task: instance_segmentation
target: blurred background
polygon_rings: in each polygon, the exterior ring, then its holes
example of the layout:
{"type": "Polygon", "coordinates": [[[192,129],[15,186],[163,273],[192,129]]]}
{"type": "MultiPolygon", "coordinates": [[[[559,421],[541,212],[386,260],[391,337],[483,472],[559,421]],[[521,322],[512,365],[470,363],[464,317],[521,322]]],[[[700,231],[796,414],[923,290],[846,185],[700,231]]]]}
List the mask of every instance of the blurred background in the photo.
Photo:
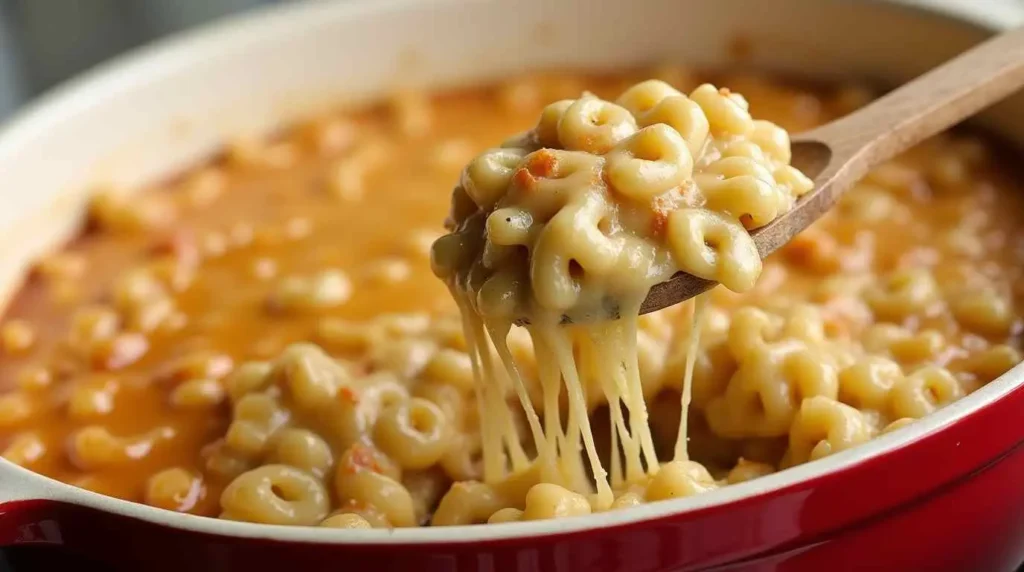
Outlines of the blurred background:
{"type": "MultiPolygon", "coordinates": [[[[268,5],[297,1],[293,0],[0,0],[0,121],[31,98],[57,83],[124,51],[165,35],[234,13],[268,5]]],[[[914,3],[961,4],[993,10],[1004,9],[1009,5],[1024,6],[1024,0],[901,0],[914,3]]]]}
{"type": "Polygon", "coordinates": [[[282,3],[294,0],[0,0],[0,120],[26,101],[62,80],[124,51],[165,35],[234,13],[265,5],[282,3]]]}

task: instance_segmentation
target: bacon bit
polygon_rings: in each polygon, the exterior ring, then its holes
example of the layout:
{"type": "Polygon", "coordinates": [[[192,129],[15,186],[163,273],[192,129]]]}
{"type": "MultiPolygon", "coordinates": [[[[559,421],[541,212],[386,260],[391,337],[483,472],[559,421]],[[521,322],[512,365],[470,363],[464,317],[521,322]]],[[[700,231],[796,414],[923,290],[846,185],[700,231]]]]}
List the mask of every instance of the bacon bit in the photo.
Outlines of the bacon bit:
{"type": "Polygon", "coordinates": [[[653,236],[659,238],[663,237],[667,227],[668,219],[668,213],[663,211],[654,211],[653,214],[650,231],[653,236]]]}
{"type": "Polygon", "coordinates": [[[663,197],[656,197],[652,202],[652,216],[650,231],[653,236],[658,238],[663,237],[666,231],[669,215],[672,210],[668,200],[663,197]]]}
{"type": "Polygon", "coordinates": [[[348,403],[353,404],[358,403],[359,399],[358,393],[350,387],[343,387],[339,389],[337,394],[339,399],[348,403]]]}
{"type": "Polygon", "coordinates": [[[513,174],[512,181],[516,187],[524,191],[531,191],[535,185],[537,180],[526,168],[520,168],[513,174]]]}
{"type": "Polygon", "coordinates": [[[342,469],[349,473],[355,473],[363,470],[367,470],[381,475],[384,471],[377,461],[374,451],[369,447],[358,443],[352,445],[347,456],[347,463],[342,469]]]}
{"type": "Polygon", "coordinates": [[[542,149],[530,155],[526,164],[515,172],[512,179],[514,185],[524,191],[530,191],[534,189],[539,179],[546,178],[553,178],[557,177],[558,171],[558,160],[556,155],[547,149],[542,149]]]}
{"type": "Polygon", "coordinates": [[[558,166],[558,160],[556,155],[547,149],[542,149],[530,155],[530,158],[525,167],[533,176],[540,178],[551,178],[556,175],[558,166]]]}

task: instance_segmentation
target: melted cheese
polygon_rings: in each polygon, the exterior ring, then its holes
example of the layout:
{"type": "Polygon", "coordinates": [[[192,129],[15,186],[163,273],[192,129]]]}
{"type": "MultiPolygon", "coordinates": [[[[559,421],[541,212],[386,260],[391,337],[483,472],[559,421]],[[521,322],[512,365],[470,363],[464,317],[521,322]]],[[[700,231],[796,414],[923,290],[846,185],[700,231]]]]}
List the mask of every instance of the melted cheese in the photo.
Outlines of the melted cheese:
{"type": "Polygon", "coordinates": [[[690,323],[688,341],[686,352],[685,372],[681,390],[681,410],[677,439],[674,452],[674,460],[681,461],[689,460],[688,447],[688,414],[692,396],[692,387],[695,362],[700,342],[700,335],[704,325],[710,293],[704,293],[694,298],[694,310],[690,323]]]}

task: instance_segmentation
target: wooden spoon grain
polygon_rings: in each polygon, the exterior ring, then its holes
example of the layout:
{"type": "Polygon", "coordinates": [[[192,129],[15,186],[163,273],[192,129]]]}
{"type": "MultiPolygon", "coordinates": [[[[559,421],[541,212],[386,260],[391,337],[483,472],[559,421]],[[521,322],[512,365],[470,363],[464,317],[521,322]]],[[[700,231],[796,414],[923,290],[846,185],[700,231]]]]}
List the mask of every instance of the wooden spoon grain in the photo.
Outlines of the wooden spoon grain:
{"type": "MultiPolygon", "coordinates": [[[[1024,27],[1000,34],[889,93],[856,112],[794,138],[792,142],[792,164],[814,180],[814,189],[799,199],[792,210],[751,233],[762,258],[778,249],[828,211],[841,195],[873,167],[929,137],[948,128],[1024,87],[1024,27]]],[[[670,280],[653,286],[641,308],[641,313],[648,313],[689,299],[713,287],[717,283],[678,272],[670,280]]]]}

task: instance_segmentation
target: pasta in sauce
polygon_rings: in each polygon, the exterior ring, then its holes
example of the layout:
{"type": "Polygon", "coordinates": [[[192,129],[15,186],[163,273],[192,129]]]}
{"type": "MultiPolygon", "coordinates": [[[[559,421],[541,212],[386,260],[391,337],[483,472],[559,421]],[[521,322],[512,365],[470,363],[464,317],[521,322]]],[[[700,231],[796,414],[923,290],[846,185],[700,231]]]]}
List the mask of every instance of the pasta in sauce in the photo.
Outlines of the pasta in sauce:
{"type": "Polygon", "coordinates": [[[858,86],[810,87],[750,74],[715,75],[669,67],[599,76],[562,73],[516,77],[500,85],[438,94],[400,93],[374,107],[326,113],[267,140],[234,142],[220,158],[126,198],[114,188],[97,194],[83,235],[39,263],[7,308],[0,329],[0,451],[11,462],[90,490],[174,511],[261,523],[350,528],[496,523],[581,515],[696,494],[809,462],[905,426],[988,383],[1021,361],[1024,248],[1021,179],[991,141],[968,132],[939,135],[868,174],[832,212],[762,263],[752,251],[748,232],[786,211],[810,183],[788,165],[788,133],[818,125],[869,101],[871,91],[858,86]],[[647,287],[680,269],[724,283],[693,303],[635,317],[647,287]],[[460,243],[431,249],[447,211],[460,243]],[[529,130],[494,150],[507,134],[529,130]],[[431,271],[447,276],[450,291],[431,271]]]}

